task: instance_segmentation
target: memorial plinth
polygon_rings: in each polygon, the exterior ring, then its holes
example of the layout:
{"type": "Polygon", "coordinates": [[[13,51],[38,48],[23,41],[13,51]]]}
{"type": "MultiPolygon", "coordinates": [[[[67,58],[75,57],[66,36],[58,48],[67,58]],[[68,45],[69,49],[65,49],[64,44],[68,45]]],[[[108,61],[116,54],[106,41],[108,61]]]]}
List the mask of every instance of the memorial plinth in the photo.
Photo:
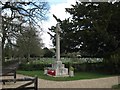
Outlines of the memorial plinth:
{"type": "Polygon", "coordinates": [[[68,68],[65,68],[64,64],[62,64],[62,61],[56,61],[56,63],[52,64],[52,67],[55,72],[55,76],[57,77],[62,76],[68,76],[68,68]]]}

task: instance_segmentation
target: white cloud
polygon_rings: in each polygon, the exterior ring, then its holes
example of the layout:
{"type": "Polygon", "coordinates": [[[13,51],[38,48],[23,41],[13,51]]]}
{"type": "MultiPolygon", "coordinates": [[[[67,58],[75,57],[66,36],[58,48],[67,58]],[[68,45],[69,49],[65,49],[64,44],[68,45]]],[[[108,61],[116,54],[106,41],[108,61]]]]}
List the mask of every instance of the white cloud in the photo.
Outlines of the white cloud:
{"type": "Polygon", "coordinates": [[[53,14],[62,20],[65,20],[63,19],[67,18],[71,16],[69,14],[65,12],[65,8],[70,8],[71,6],[71,4],[75,4],[76,0],[67,0],[67,1],[60,3],[54,4],[52,3],[51,7],[49,13],[50,11],[49,15],[49,19],[48,20],[43,22],[43,26],[42,24],[44,30],[42,31],[44,31],[42,36],[43,42],[44,44],[45,42],[45,46],[49,48],[51,48],[52,44],[52,40],[51,42],[50,37],[47,33],[49,31],[48,28],[52,27],[50,26],[54,26],[58,23],[57,22],[53,17],[53,14]]]}

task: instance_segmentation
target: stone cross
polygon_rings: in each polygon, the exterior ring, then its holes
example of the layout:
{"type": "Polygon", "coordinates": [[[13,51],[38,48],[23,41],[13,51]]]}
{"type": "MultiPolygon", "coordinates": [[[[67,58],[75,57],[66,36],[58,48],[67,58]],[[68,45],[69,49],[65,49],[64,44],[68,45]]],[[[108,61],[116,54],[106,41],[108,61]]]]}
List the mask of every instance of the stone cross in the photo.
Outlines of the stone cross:
{"type": "Polygon", "coordinates": [[[61,29],[59,23],[57,23],[56,26],[56,60],[59,61],[60,61],[60,35],[61,29]]]}

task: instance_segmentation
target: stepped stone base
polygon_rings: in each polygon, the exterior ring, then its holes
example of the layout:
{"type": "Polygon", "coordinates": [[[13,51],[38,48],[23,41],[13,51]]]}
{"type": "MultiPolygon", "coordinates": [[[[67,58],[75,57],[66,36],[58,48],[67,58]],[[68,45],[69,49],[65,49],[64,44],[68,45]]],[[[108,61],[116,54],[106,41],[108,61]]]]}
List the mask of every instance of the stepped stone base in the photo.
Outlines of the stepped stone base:
{"type": "Polygon", "coordinates": [[[46,74],[50,76],[57,77],[68,77],[69,76],[68,73],[68,68],[65,68],[64,63],[63,65],[61,61],[56,61],[53,65],[52,63],[52,68],[48,68],[46,74]]]}

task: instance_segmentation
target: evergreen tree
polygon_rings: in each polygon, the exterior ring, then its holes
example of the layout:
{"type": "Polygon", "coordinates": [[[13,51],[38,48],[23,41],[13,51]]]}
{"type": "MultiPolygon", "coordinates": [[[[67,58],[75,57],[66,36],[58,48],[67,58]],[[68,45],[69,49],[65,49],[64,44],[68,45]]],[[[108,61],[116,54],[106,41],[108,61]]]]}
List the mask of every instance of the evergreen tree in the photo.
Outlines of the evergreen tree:
{"type": "MultiPolygon", "coordinates": [[[[108,55],[108,56],[117,50],[118,50],[120,44],[119,40],[119,25],[118,25],[120,20],[119,19],[120,12],[119,7],[120,7],[120,3],[114,3],[114,4],[106,2],[98,3],[100,2],[87,2],[79,3],[81,2],[76,2],[76,5],[72,5],[72,8],[66,8],[66,12],[70,13],[72,17],[73,18],[69,18],[62,21],[56,18],[55,19],[62,25],[60,25],[62,29],[61,38],[61,51],[65,53],[72,52],[80,52],[84,55],[81,56],[101,57],[104,57],[108,55]]],[[[50,30],[53,31],[54,31],[55,27],[53,25],[50,30]]],[[[54,46],[55,44],[55,38],[54,36],[53,40],[54,46]]]]}

